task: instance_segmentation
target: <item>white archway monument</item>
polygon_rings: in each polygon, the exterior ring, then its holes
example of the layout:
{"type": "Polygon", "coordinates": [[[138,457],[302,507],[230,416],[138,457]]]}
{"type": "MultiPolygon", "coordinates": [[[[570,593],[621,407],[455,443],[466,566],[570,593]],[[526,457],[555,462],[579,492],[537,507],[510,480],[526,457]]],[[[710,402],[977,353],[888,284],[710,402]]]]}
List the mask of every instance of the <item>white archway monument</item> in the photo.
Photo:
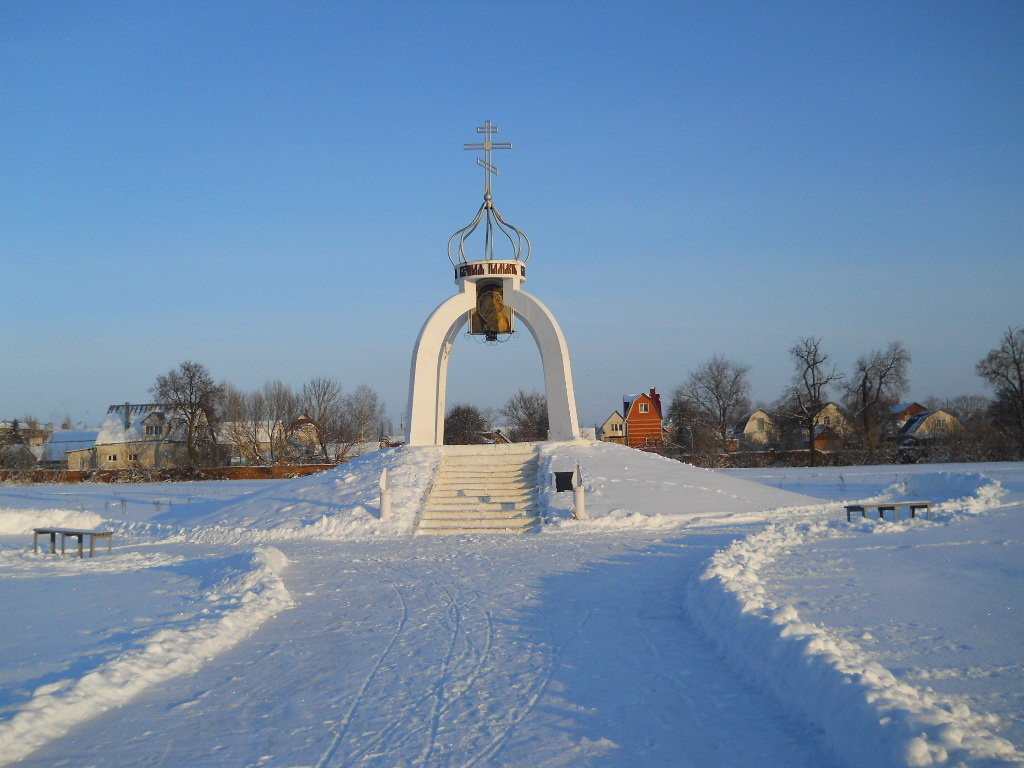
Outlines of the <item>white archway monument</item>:
{"type": "Polygon", "coordinates": [[[484,157],[476,160],[485,170],[484,202],[471,223],[454,234],[449,242],[449,258],[455,270],[456,294],[437,307],[424,324],[416,341],[411,365],[406,443],[410,445],[443,445],[448,367],[454,344],[463,328],[469,323],[471,332],[492,341],[501,335],[514,332],[516,320],[526,327],[537,345],[541,355],[548,409],[550,440],[574,440],[580,437],[570,358],[565,337],[553,314],[542,302],[522,289],[532,248],[525,234],[505,220],[493,203],[490,178],[499,172],[491,162],[491,150],[511,148],[511,143],[490,141],[499,128],[487,121],[477,131],[485,136],[484,142],[464,145],[466,149],[484,150],[484,157]],[[485,223],[483,260],[470,261],[465,256],[465,241],[483,221],[485,223]],[[495,236],[503,234],[511,246],[512,259],[494,259],[495,236]],[[452,250],[458,241],[457,257],[452,250]]]}

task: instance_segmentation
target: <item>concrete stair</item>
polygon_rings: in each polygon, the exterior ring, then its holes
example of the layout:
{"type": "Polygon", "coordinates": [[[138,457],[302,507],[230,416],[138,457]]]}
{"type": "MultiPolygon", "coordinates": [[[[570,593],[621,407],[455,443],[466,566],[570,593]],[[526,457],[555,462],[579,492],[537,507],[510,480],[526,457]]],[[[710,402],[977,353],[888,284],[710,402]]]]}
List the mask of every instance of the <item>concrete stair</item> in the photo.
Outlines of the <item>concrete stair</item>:
{"type": "Polygon", "coordinates": [[[446,446],[444,455],[417,529],[417,534],[473,534],[522,533],[536,530],[540,523],[537,502],[537,481],[538,461],[535,447],[531,443],[493,446],[446,446]]]}

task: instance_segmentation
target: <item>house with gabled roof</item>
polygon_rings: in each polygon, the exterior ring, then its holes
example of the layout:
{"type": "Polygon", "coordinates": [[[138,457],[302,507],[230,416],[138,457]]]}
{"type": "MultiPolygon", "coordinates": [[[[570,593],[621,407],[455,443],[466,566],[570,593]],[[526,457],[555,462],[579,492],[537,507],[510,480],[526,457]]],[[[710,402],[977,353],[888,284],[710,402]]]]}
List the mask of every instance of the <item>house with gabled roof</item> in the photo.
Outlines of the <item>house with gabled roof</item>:
{"type": "Polygon", "coordinates": [[[177,408],[163,404],[134,404],[110,405],[92,448],[67,451],[68,470],[176,468],[187,465],[186,418],[177,408]]]}
{"type": "Polygon", "coordinates": [[[955,433],[964,431],[964,425],[956,416],[942,409],[921,411],[907,420],[900,430],[900,444],[905,446],[914,445],[949,437],[955,433]]]}
{"type": "Polygon", "coordinates": [[[68,453],[75,451],[85,451],[90,450],[94,447],[99,434],[99,430],[57,430],[51,434],[44,446],[40,462],[42,466],[49,468],[67,468],[68,453]]]}
{"type": "Polygon", "coordinates": [[[625,444],[634,448],[663,448],[667,441],[667,431],[664,425],[661,398],[653,387],[646,393],[626,395],[623,400],[623,418],[625,422],[625,444]]]}
{"type": "MultiPolygon", "coordinates": [[[[813,421],[813,437],[815,450],[828,451],[836,451],[842,449],[853,432],[853,428],[849,420],[836,403],[829,401],[822,405],[815,415],[813,421]]],[[[784,447],[791,450],[804,450],[810,447],[810,438],[806,426],[799,426],[790,430],[784,437],[784,447]]]]}
{"type": "Polygon", "coordinates": [[[602,441],[624,444],[626,437],[626,421],[617,409],[597,430],[597,438],[602,441]]]}
{"type": "Polygon", "coordinates": [[[926,406],[916,402],[908,402],[895,405],[890,408],[890,414],[895,423],[898,430],[901,430],[910,419],[928,410],[926,406]]]}
{"type": "Polygon", "coordinates": [[[757,409],[742,415],[732,430],[732,436],[737,442],[738,447],[744,445],[765,446],[774,441],[776,437],[776,428],[770,415],[764,409],[757,409]]]}

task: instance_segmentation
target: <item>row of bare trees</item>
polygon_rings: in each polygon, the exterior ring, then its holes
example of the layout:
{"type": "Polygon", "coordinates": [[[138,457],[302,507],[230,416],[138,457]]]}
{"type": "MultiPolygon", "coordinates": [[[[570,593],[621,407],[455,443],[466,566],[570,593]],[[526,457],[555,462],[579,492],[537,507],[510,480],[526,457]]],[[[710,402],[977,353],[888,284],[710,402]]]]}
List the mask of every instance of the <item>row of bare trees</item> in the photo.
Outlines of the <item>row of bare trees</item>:
{"type": "Polygon", "coordinates": [[[269,381],[255,391],[243,392],[228,382],[216,382],[204,365],[194,361],[185,361],[167,373],[158,376],[150,391],[157,402],[172,407],[178,413],[184,434],[189,466],[207,466],[224,461],[225,445],[230,445],[240,457],[250,463],[276,463],[302,461],[332,462],[347,459],[356,444],[378,439],[386,425],[383,403],[372,389],[364,385],[346,393],[338,381],[324,377],[314,378],[296,390],[280,380],[269,381]]]}
{"type": "Polygon", "coordinates": [[[445,444],[478,444],[484,442],[488,433],[493,431],[495,422],[499,421],[507,433],[502,434],[511,442],[546,441],[549,427],[546,397],[538,393],[519,390],[498,411],[484,410],[467,403],[454,404],[445,415],[445,444]]]}
{"type": "MultiPolygon", "coordinates": [[[[780,435],[795,430],[812,437],[820,414],[834,391],[845,410],[854,431],[854,441],[866,461],[892,459],[893,429],[891,409],[906,394],[911,354],[899,340],[859,357],[848,375],[844,375],[823,348],[820,337],[804,337],[789,349],[794,374],[791,383],[776,402],[759,406],[770,415],[775,432],[767,442],[776,445],[780,435]]],[[[994,391],[993,399],[967,394],[941,402],[932,397],[923,403],[931,408],[944,407],[968,426],[957,437],[962,458],[1008,458],[1008,453],[1024,459],[1024,327],[1008,328],[997,347],[976,365],[976,372],[994,391]]],[[[749,366],[717,355],[698,366],[674,392],[667,415],[674,442],[689,452],[724,451],[735,445],[734,428],[751,409],[749,366]]],[[[809,438],[810,462],[815,463],[815,441],[809,438]]]]}

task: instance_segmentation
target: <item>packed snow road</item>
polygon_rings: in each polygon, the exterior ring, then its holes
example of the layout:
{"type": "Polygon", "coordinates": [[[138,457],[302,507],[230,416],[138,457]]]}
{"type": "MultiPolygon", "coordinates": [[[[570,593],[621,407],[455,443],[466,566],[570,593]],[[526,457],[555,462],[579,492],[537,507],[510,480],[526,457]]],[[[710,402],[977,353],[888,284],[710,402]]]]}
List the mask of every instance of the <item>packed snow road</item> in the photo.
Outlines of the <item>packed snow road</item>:
{"type": "MultiPolygon", "coordinates": [[[[147,690],[125,706],[87,721],[25,758],[23,766],[568,766],[826,766],[834,764],[816,734],[790,720],[777,705],[733,676],[692,626],[682,606],[686,582],[735,532],[709,530],[659,539],[652,533],[464,538],[411,538],[318,543],[304,540],[279,545],[292,563],[281,572],[295,605],[266,622],[254,635],[206,663],[195,675],[178,677],[147,690]]],[[[195,544],[164,545],[160,549],[189,551],[195,544]]]]}

